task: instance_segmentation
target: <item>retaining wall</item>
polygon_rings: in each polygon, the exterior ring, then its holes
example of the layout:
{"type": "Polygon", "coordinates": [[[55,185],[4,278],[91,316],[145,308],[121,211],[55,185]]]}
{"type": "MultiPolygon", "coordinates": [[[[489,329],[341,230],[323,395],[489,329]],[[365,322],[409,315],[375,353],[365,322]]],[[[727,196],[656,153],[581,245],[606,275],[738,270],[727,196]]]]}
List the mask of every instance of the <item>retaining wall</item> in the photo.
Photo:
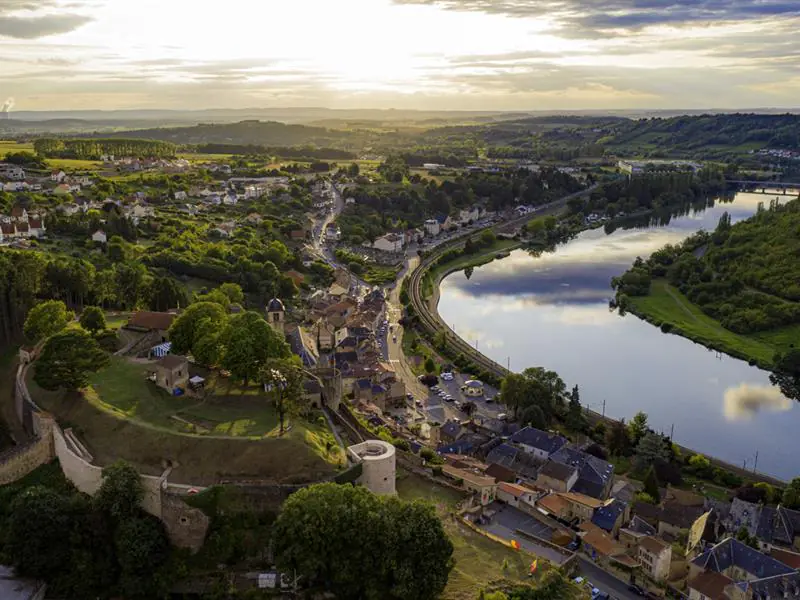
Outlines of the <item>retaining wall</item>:
{"type": "Polygon", "coordinates": [[[51,416],[40,413],[35,413],[34,417],[37,422],[37,428],[42,434],[25,444],[13,447],[0,454],[0,485],[11,483],[25,476],[40,466],[49,462],[54,458],[53,438],[50,432],[56,424],[51,416]]]}

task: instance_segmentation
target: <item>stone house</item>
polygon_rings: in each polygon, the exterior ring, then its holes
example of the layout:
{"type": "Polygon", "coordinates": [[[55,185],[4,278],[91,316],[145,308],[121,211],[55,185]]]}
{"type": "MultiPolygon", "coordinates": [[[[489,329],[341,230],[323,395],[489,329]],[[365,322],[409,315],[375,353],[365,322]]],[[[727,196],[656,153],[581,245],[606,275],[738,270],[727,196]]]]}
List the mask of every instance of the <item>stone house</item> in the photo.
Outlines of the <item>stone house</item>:
{"type": "Polygon", "coordinates": [[[672,552],[671,546],[665,542],[657,538],[650,536],[644,536],[639,543],[637,557],[642,566],[642,569],[653,579],[657,581],[663,581],[667,579],[669,575],[672,552]]]}
{"type": "Polygon", "coordinates": [[[140,311],[131,315],[125,327],[132,330],[152,334],[155,342],[166,342],[168,339],[168,331],[177,316],[175,313],[144,311],[140,311]]]}
{"type": "Polygon", "coordinates": [[[511,483],[501,482],[497,484],[497,499],[502,501],[514,507],[519,507],[521,504],[533,507],[538,496],[536,492],[526,487],[511,483]]]}
{"type": "Polygon", "coordinates": [[[551,461],[547,461],[539,470],[536,480],[536,485],[540,487],[558,492],[569,492],[575,484],[578,478],[578,470],[568,465],[551,461]]]}
{"type": "Polygon", "coordinates": [[[185,389],[188,383],[189,377],[188,361],[186,357],[174,355],[166,355],[154,364],[154,380],[155,384],[171,393],[177,388],[185,389]]]}
{"type": "Polygon", "coordinates": [[[485,506],[491,503],[496,499],[497,485],[494,479],[467,469],[461,469],[445,463],[442,467],[443,473],[448,477],[457,481],[460,481],[463,488],[471,492],[475,493],[481,505],[485,506]]]}

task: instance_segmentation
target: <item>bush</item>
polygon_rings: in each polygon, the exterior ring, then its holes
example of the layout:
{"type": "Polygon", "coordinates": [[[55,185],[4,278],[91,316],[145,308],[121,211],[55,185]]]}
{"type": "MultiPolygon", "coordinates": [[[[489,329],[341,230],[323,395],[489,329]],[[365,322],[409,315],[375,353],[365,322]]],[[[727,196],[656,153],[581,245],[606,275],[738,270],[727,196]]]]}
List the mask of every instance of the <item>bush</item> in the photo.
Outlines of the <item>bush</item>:
{"type": "Polygon", "coordinates": [[[120,347],[120,342],[116,331],[107,329],[98,333],[96,339],[101,348],[107,352],[112,353],[117,351],[120,347]]]}
{"type": "Polygon", "coordinates": [[[398,449],[406,452],[410,452],[411,448],[410,444],[407,440],[396,438],[391,443],[398,449]]]}
{"type": "Polygon", "coordinates": [[[437,456],[435,452],[429,448],[425,447],[420,450],[420,457],[428,462],[434,461],[437,456]]]}

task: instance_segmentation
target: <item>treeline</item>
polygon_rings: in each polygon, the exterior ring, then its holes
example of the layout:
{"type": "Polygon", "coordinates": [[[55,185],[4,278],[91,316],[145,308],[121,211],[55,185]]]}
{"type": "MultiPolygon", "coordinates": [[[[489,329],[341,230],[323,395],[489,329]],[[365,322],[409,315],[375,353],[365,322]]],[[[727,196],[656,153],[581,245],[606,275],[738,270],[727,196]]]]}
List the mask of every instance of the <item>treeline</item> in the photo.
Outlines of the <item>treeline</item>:
{"type": "Polygon", "coordinates": [[[39,138],[34,141],[34,149],[38,155],[49,158],[61,158],[85,160],[99,160],[102,155],[112,155],[122,157],[155,158],[171,158],[175,156],[176,148],[175,144],[154,140],[130,139],[73,139],[51,138],[39,138]]]}
{"type": "Polygon", "coordinates": [[[738,333],[749,333],[767,330],[800,322],[800,221],[800,202],[795,200],[782,206],[774,200],[767,209],[762,204],[755,216],[732,226],[727,212],[722,216],[714,232],[700,232],[678,245],[668,245],[652,254],[646,262],[638,259],[630,270],[612,282],[617,291],[618,302],[625,304],[625,296],[648,295],[652,278],[664,278],[725,328],[738,333]]]}
{"type": "Polygon", "coordinates": [[[342,160],[355,159],[358,155],[345,150],[307,145],[299,146],[269,146],[253,144],[242,145],[234,144],[210,143],[187,147],[187,149],[201,154],[222,154],[268,156],[305,161],[311,161],[321,159],[342,160]]]}
{"type": "Polygon", "coordinates": [[[499,211],[514,205],[518,198],[522,204],[537,206],[583,189],[583,184],[572,176],[554,169],[543,169],[535,174],[525,170],[500,173],[465,173],[452,180],[448,179],[439,184],[432,180],[424,180],[417,174],[408,176],[408,166],[399,158],[392,158],[378,168],[383,176],[402,181],[405,176],[412,185],[399,188],[391,188],[374,186],[357,188],[349,194],[356,200],[356,204],[347,206],[337,221],[341,227],[344,238],[357,244],[367,240],[372,241],[387,231],[421,226],[426,219],[456,213],[459,209],[468,208],[479,202],[489,210],[499,211]]]}
{"type": "Polygon", "coordinates": [[[639,176],[608,182],[591,193],[588,200],[574,199],[569,202],[569,208],[574,213],[580,212],[585,214],[598,213],[613,217],[619,214],[633,214],[646,211],[668,209],[694,204],[725,192],[725,175],[721,169],[705,168],[695,173],[689,172],[650,173],[639,176]]]}

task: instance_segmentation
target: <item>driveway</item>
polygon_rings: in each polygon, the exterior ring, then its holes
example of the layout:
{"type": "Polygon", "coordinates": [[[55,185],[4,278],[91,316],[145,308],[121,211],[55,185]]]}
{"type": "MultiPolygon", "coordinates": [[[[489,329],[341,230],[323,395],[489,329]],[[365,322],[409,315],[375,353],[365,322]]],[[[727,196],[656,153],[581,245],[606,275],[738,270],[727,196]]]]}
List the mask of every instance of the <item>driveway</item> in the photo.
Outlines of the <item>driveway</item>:
{"type": "Polygon", "coordinates": [[[620,600],[643,600],[639,596],[631,592],[627,588],[628,584],[603,570],[586,558],[579,554],[577,558],[580,572],[585,578],[602,591],[607,593],[611,596],[620,600]]]}

